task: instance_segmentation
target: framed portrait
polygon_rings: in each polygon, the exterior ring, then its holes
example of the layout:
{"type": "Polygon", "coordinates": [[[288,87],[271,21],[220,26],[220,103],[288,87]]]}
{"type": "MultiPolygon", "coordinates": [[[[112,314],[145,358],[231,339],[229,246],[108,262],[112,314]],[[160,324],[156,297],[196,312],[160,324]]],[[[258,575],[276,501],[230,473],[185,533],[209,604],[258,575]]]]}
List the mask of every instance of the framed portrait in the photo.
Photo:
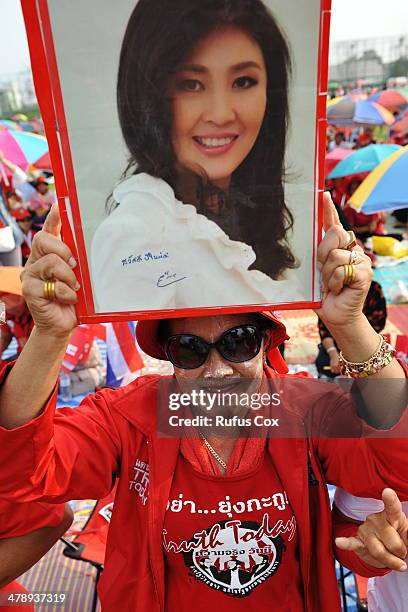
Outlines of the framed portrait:
{"type": "Polygon", "coordinates": [[[213,314],[217,312],[255,311],[270,308],[309,308],[319,305],[320,291],[316,266],[316,250],[321,234],[321,203],[324,181],[324,170],[330,0],[97,0],[21,0],[26,25],[36,90],[50,148],[65,239],[78,259],[77,272],[81,287],[77,312],[81,322],[213,314]]]}

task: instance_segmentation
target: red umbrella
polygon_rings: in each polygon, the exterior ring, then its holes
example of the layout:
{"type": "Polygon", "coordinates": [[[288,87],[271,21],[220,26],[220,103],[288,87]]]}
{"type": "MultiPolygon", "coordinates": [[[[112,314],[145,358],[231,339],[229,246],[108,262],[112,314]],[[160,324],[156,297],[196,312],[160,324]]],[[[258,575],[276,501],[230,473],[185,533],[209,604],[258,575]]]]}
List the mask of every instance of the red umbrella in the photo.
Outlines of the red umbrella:
{"type": "Polygon", "coordinates": [[[325,178],[330,173],[339,162],[347,157],[354,152],[352,151],[354,150],[338,147],[327,154],[325,160],[325,178]]]}
{"type": "Polygon", "coordinates": [[[392,89],[379,91],[368,98],[369,100],[380,104],[392,112],[397,111],[407,105],[407,100],[404,95],[397,91],[392,89]]]}
{"type": "Polygon", "coordinates": [[[47,152],[36,161],[34,165],[36,169],[52,171],[52,169],[50,157],[49,152],[47,152]]]}

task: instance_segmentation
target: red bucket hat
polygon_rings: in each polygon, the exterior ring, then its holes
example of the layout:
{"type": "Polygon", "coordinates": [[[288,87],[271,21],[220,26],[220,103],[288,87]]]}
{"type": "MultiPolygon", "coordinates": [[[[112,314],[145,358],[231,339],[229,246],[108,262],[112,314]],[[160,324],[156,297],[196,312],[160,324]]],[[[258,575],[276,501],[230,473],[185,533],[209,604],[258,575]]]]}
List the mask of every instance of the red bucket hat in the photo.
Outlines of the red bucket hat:
{"type": "MultiPolygon", "coordinates": [[[[136,326],[136,339],[141,349],[150,356],[157,359],[168,361],[165,351],[158,338],[158,330],[161,319],[153,319],[139,321],[136,326]]],[[[274,369],[280,373],[285,373],[289,370],[277,347],[290,337],[286,333],[285,325],[270,311],[263,311],[255,314],[260,314],[274,325],[271,325],[272,333],[272,341],[267,353],[267,358],[274,369]]]]}
{"type": "Polygon", "coordinates": [[[10,212],[13,217],[17,220],[30,220],[34,217],[31,211],[25,208],[21,207],[13,209],[10,212]]]}

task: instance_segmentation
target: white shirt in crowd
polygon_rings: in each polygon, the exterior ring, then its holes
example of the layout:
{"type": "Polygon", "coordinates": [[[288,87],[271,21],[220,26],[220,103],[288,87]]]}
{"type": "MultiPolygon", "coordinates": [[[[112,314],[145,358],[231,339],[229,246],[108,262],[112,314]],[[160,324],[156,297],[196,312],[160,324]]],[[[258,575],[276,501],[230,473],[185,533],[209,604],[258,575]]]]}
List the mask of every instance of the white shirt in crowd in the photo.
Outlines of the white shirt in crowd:
{"type": "Polygon", "coordinates": [[[13,187],[16,191],[22,198],[24,203],[29,201],[36,191],[34,187],[27,181],[27,174],[20,168],[17,165],[12,177],[12,183],[13,187]]]}
{"type": "MultiPolygon", "coordinates": [[[[370,578],[368,582],[368,606],[369,612],[408,612],[408,570],[404,572],[394,571],[384,576],[370,578]]],[[[337,507],[344,515],[356,520],[363,522],[369,514],[380,512],[384,509],[384,505],[382,501],[376,499],[356,497],[337,487],[334,498],[334,502],[337,507]]],[[[408,502],[403,502],[403,510],[408,515],[408,502]]]]}
{"type": "Polygon", "coordinates": [[[217,224],[197,212],[195,206],[183,203],[176,198],[173,190],[164,180],[142,173],[125,180],[114,189],[113,196],[119,206],[104,220],[95,233],[91,251],[91,270],[97,312],[167,309],[214,306],[281,303],[306,300],[296,272],[288,271],[282,280],[274,280],[262,272],[248,269],[256,258],[252,247],[242,242],[231,240],[217,224]]]}

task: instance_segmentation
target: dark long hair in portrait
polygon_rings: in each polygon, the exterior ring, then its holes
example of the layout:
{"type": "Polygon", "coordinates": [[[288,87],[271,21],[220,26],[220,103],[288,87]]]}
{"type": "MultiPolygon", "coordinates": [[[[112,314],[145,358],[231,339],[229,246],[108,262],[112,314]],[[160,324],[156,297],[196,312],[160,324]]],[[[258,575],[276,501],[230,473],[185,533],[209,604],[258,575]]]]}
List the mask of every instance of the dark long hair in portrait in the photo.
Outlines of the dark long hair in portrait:
{"type": "Polygon", "coordinates": [[[287,269],[297,266],[286,239],[294,219],[285,203],[283,183],[285,171],[284,162],[288,121],[288,83],[291,71],[290,56],[287,42],[275,19],[261,0],[139,0],[129,20],[121,50],[117,88],[118,113],[122,132],[130,154],[128,167],[124,174],[144,172],[163,179],[170,184],[181,201],[195,205],[198,211],[215,220],[206,209],[206,202],[218,198],[227,213],[216,221],[232,240],[240,240],[252,246],[256,254],[256,260],[252,267],[276,279],[287,269]],[[180,180],[171,138],[171,106],[167,94],[170,76],[199,41],[211,32],[226,26],[235,26],[245,32],[257,42],[263,53],[267,74],[267,106],[261,129],[254,147],[233,174],[228,192],[224,193],[202,177],[194,176],[196,186],[195,197],[191,195],[191,180],[180,180]],[[236,217],[235,224],[228,221],[231,209],[236,217]]]}

